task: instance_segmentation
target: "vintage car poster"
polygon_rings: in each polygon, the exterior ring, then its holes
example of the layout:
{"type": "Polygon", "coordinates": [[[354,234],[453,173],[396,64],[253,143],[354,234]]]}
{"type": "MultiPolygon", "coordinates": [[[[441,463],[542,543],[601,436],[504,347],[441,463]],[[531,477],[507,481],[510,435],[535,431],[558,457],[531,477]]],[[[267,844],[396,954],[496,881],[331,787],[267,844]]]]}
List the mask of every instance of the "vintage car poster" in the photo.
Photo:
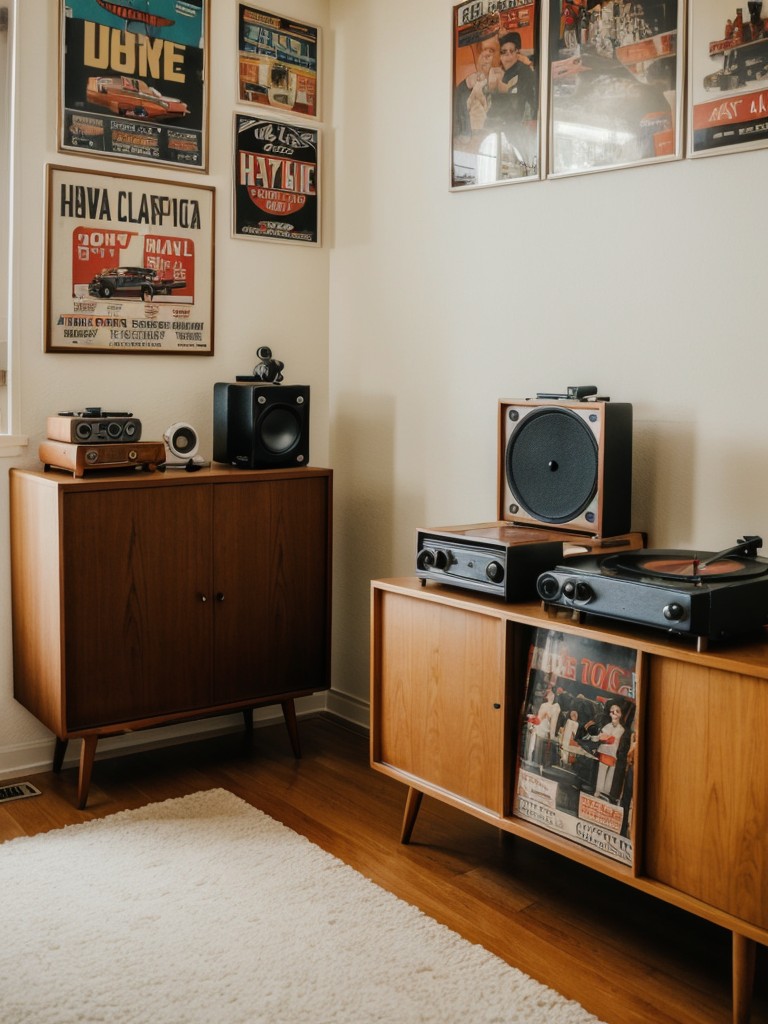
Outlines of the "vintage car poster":
{"type": "Polygon", "coordinates": [[[593,0],[549,0],[548,42],[550,105],[549,119],[548,172],[550,177],[604,170],[682,158],[682,128],[684,0],[647,0],[642,4],[593,0]]]}
{"type": "Polygon", "coordinates": [[[689,26],[689,125],[688,156],[715,155],[763,147],[768,143],[768,82],[762,84],[768,77],[768,11],[760,0],[736,7],[731,0],[698,0],[690,5],[689,26]]]}
{"type": "Polygon", "coordinates": [[[530,648],[524,711],[521,727],[513,814],[627,865],[633,864],[633,815],[636,738],[636,651],[586,637],[574,636],[547,629],[536,629],[530,648]]]}
{"type": "Polygon", "coordinates": [[[318,114],[318,28],[241,3],[238,7],[238,97],[241,103],[251,103],[269,108],[274,112],[316,118],[318,114]]]}
{"type": "Polygon", "coordinates": [[[145,163],[177,166],[186,169],[206,170],[207,163],[207,120],[206,59],[208,19],[207,0],[60,0],[60,150],[145,163]]]}
{"type": "Polygon", "coordinates": [[[233,234],[236,237],[318,245],[320,241],[319,198],[319,132],[314,128],[235,114],[233,234]]]}
{"type": "Polygon", "coordinates": [[[541,156],[540,119],[540,0],[476,0],[453,7],[452,147],[451,185],[453,189],[535,180],[540,177],[541,156]]]}
{"type": "Polygon", "coordinates": [[[50,165],[48,169],[45,350],[49,352],[127,352],[149,354],[213,355],[213,279],[214,189],[50,165]]]}

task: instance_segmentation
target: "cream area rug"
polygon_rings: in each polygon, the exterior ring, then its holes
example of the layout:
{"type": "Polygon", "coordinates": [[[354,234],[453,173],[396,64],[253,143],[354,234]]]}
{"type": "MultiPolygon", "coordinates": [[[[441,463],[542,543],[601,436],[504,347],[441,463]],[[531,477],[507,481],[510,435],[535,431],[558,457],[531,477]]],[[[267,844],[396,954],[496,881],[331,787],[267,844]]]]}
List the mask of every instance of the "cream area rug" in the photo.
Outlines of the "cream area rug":
{"type": "Polygon", "coordinates": [[[364,1024],[592,1024],[598,1019],[389,893],[315,845],[227,791],[214,789],[0,845],[0,1018],[4,1024],[364,1024]]]}

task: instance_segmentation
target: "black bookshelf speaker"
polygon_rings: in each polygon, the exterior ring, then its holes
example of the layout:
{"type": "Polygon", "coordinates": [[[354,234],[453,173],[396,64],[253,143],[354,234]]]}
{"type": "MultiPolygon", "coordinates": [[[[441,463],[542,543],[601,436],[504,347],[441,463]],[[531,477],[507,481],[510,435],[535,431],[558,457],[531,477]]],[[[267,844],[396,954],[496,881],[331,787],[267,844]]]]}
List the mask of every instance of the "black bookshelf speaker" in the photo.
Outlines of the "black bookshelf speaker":
{"type": "Polygon", "coordinates": [[[213,457],[214,461],[248,469],[271,468],[286,468],[305,465],[309,462],[309,387],[305,385],[250,383],[215,383],[214,388],[214,426],[213,457]]]}
{"type": "Polygon", "coordinates": [[[632,452],[633,417],[631,404],[606,401],[577,402],[528,400],[520,401],[501,400],[499,409],[499,518],[516,524],[548,526],[599,537],[620,535],[631,530],[632,452]]]}

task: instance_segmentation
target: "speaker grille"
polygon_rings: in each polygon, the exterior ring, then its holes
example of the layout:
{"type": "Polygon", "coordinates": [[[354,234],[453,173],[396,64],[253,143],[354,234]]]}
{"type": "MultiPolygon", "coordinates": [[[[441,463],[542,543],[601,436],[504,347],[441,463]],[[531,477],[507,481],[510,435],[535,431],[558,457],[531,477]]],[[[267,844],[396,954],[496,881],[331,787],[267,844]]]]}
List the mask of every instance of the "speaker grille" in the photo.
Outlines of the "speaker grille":
{"type": "Polygon", "coordinates": [[[590,505],[597,491],[599,462],[597,443],[593,433],[583,419],[569,410],[547,407],[531,412],[509,438],[505,455],[505,471],[512,497],[531,517],[548,523],[563,524],[578,518],[590,505]]]}

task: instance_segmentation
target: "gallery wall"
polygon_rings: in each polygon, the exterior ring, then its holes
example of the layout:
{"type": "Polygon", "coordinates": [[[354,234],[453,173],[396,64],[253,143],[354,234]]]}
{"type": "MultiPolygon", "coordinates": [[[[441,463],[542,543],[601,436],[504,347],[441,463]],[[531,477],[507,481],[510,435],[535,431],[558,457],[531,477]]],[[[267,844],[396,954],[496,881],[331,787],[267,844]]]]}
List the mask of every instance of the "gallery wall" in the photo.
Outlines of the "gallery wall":
{"type": "MultiPolygon", "coordinates": [[[[17,431],[30,439],[22,456],[3,459],[0,493],[0,775],[9,775],[49,765],[54,742],[49,732],[13,700],[10,599],[8,573],[8,469],[12,466],[39,467],[38,448],[49,414],[97,405],[110,410],[130,410],[142,420],[144,440],[159,440],[167,426],[180,421],[192,424],[199,434],[201,455],[212,456],[213,385],[253,371],[258,346],[267,344],[285,364],[285,382],[310,384],[312,410],[310,458],[314,465],[328,465],[328,298],[329,248],[231,238],[230,217],[234,111],[252,109],[237,104],[237,5],[235,0],[215,0],[210,29],[210,157],[208,174],[192,173],[57,153],[58,0],[23,0],[18,6],[19,63],[18,70],[15,316],[12,379],[17,431]],[[215,312],[213,356],[44,353],[43,342],[45,167],[50,163],[213,186],[215,190],[215,312]]],[[[291,0],[290,15],[327,30],[327,0],[291,0]]],[[[330,116],[331,94],[327,94],[323,118],[330,116]]],[[[103,747],[118,746],[126,740],[108,740],[103,747]]],[[[257,543],[257,538],[243,537],[243,544],[257,543]]],[[[279,2],[268,7],[279,11],[285,6],[279,2]]],[[[77,743],[69,754],[78,757],[77,743]]]]}

